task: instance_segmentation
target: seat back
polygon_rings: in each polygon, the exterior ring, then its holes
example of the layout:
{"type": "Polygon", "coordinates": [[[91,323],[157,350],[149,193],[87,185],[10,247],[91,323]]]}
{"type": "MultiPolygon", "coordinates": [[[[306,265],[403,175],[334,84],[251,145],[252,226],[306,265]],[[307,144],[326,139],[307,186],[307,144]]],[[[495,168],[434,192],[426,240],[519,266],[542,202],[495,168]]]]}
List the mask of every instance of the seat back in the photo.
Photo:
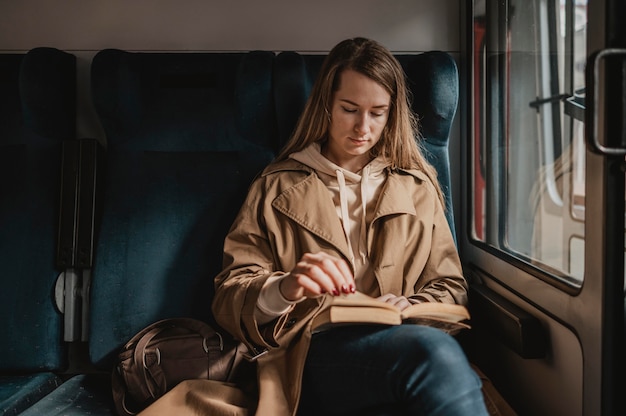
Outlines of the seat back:
{"type": "Polygon", "coordinates": [[[459,92],[459,78],[458,71],[455,61],[449,54],[439,51],[431,51],[416,55],[401,55],[397,56],[407,76],[408,86],[412,94],[412,109],[418,116],[424,156],[436,168],[438,175],[438,180],[443,192],[446,204],[446,216],[453,235],[456,239],[452,200],[449,149],[449,143],[451,128],[457,108],[459,92]]]}
{"type": "MultiPolygon", "coordinates": [[[[407,76],[408,86],[412,94],[412,109],[419,116],[422,149],[425,156],[438,172],[438,179],[446,200],[446,215],[453,235],[456,240],[452,201],[450,175],[450,166],[448,148],[450,133],[458,102],[459,87],[458,72],[455,61],[446,52],[431,51],[416,55],[396,55],[407,76]]],[[[276,75],[275,92],[280,140],[285,142],[291,133],[310,93],[313,83],[325,56],[321,55],[303,55],[295,52],[287,51],[279,54],[276,59],[275,69],[276,75]]]]}
{"type": "Polygon", "coordinates": [[[95,56],[92,65],[92,97],[107,137],[107,150],[102,195],[101,217],[97,233],[91,293],[90,358],[97,366],[110,367],[120,347],[142,328],[160,319],[175,317],[192,317],[212,323],[211,310],[213,279],[222,267],[223,240],[242,203],[252,178],[275,156],[277,145],[271,85],[274,54],[269,52],[231,53],[132,53],[115,50],[103,50],[95,56]]]}
{"type": "Polygon", "coordinates": [[[0,372],[58,370],[65,366],[66,360],[63,338],[63,317],[55,306],[53,294],[56,280],[62,269],[57,258],[57,245],[63,140],[75,139],[75,56],[52,48],[36,48],[24,55],[0,55],[0,261],[2,265],[0,297],[0,319],[4,333],[0,342],[0,372]]]}

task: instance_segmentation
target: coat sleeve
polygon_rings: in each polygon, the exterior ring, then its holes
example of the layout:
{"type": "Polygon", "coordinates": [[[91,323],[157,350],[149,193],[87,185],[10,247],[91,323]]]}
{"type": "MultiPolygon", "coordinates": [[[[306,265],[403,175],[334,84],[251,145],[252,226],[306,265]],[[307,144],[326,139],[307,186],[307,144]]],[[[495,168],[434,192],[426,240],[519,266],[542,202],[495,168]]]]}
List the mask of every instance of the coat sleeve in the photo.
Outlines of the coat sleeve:
{"type": "Polygon", "coordinates": [[[416,292],[410,299],[419,302],[434,302],[467,304],[467,283],[464,277],[457,249],[441,204],[438,198],[433,194],[433,202],[434,206],[432,224],[431,247],[422,275],[417,281],[416,292]]]}
{"type": "Polygon", "coordinates": [[[251,186],[248,195],[229,232],[225,239],[224,246],[223,270],[215,279],[216,291],[212,306],[214,316],[220,326],[255,350],[261,350],[276,347],[275,335],[284,324],[285,316],[279,318],[271,323],[261,327],[255,318],[254,313],[258,296],[263,285],[270,276],[284,274],[279,271],[274,271],[274,261],[264,222],[264,212],[266,205],[264,177],[256,179],[251,186]]]}

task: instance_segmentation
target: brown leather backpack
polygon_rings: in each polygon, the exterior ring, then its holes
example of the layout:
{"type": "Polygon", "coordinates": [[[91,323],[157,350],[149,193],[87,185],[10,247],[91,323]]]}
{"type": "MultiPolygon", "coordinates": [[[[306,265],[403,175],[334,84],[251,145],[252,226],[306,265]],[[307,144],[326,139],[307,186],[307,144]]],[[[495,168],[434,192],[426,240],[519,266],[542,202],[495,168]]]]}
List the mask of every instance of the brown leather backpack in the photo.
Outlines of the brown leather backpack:
{"type": "Polygon", "coordinates": [[[141,411],[182,381],[196,379],[207,379],[221,381],[231,381],[235,374],[235,369],[242,358],[241,349],[245,347],[228,335],[221,334],[205,323],[200,321],[188,318],[161,320],[145,328],[133,337],[123,348],[117,365],[112,371],[112,391],[116,409],[120,415],[134,415],[141,411]]]}

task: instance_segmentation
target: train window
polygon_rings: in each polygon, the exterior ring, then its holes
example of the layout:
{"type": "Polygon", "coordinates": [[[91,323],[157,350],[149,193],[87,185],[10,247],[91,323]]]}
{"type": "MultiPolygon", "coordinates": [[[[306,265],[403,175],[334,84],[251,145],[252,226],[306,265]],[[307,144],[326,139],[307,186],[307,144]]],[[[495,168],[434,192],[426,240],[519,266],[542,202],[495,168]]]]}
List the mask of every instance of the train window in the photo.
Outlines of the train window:
{"type": "Polygon", "coordinates": [[[582,283],[584,266],[585,174],[584,116],[587,9],[586,0],[490,0],[474,2],[473,33],[473,125],[471,153],[471,239],[546,272],[549,280],[555,279],[578,288],[582,283]]]}

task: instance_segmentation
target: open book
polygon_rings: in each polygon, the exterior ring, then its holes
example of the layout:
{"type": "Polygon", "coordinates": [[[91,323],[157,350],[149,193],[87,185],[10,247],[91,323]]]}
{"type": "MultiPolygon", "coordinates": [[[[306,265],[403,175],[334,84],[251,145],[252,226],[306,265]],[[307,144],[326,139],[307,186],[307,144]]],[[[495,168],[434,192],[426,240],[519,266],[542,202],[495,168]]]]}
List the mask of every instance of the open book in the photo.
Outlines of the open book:
{"type": "Polygon", "coordinates": [[[318,332],[333,326],[340,325],[365,323],[391,325],[398,325],[408,323],[425,325],[439,328],[447,332],[456,332],[461,329],[469,328],[468,324],[464,322],[471,318],[466,307],[462,305],[431,302],[426,302],[412,305],[402,311],[390,304],[375,299],[362,293],[357,293],[335,297],[330,305],[313,318],[312,325],[313,332],[318,332]]]}

